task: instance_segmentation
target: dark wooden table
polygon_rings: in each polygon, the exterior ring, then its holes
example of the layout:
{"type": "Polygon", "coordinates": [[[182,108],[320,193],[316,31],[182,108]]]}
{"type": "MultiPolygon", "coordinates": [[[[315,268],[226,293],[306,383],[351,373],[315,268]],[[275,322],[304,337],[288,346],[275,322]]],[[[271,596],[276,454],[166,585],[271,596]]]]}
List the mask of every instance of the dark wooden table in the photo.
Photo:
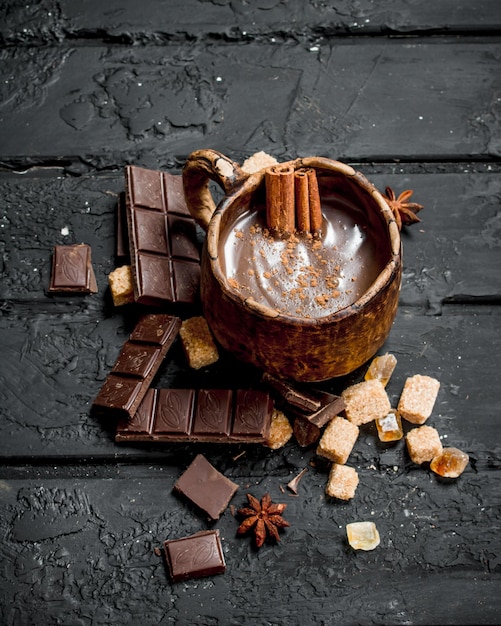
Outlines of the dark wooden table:
{"type": "MultiPolygon", "coordinates": [[[[499,0],[413,2],[409,0],[342,2],[259,0],[106,1],[5,0],[0,8],[0,237],[1,252],[0,473],[0,623],[11,626],[39,625],[290,624],[501,624],[500,454],[501,288],[501,5],[499,0]],[[134,164],[179,174],[189,153],[200,148],[215,148],[239,163],[260,149],[283,161],[310,154],[341,160],[363,172],[379,189],[414,190],[413,199],[424,205],[421,223],[403,230],[404,270],[398,315],[384,348],[399,359],[387,392],[395,404],[407,376],[418,373],[437,377],[442,384],[430,423],[438,429],[445,445],[461,448],[471,456],[464,475],[448,483],[410,461],[403,442],[382,446],[371,427],[364,428],[349,460],[361,477],[355,499],[336,503],[325,496],[326,469],[315,462],[315,449],[301,449],[293,440],[276,452],[261,446],[115,444],[110,427],[90,414],[91,404],[127,336],[139,308],[113,308],[106,277],[116,265],[114,220],[117,198],[124,188],[124,165],[134,164]],[[223,575],[173,585],[154,550],[161,542],[209,527],[201,517],[171,492],[174,482],[199,451],[240,487],[231,504],[243,506],[246,491],[287,503],[288,527],[280,543],[254,550],[249,539],[236,537],[237,522],[229,508],[215,525],[223,539],[227,570],[223,575]],[[91,296],[49,297],[47,293],[54,244],[90,243],[99,292],[91,296]],[[382,542],[373,552],[355,552],[346,543],[345,524],[360,520],[375,520],[382,542]],[[284,486],[305,467],[309,468],[295,497],[284,486]]],[[[155,386],[244,386],[257,374],[223,354],[217,364],[198,372],[188,370],[177,342],[155,380],[155,386]]],[[[326,382],[322,387],[335,392],[363,378],[363,368],[344,379],[326,382]]],[[[200,312],[196,307],[181,312],[182,318],[200,312]]]]}

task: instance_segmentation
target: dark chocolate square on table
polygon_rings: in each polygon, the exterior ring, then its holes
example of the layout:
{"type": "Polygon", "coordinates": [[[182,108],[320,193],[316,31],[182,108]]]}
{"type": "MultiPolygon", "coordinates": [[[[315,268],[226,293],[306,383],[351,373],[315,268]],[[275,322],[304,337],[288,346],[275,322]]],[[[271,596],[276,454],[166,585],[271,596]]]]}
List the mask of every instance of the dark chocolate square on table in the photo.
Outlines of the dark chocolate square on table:
{"type": "Polygon", "coordinates": [[[217,520],[227,507],[233,496],[239,487],[216,469],[202,454],[198,454],[173,487],[174,491],[188,499],[200,510],[213,520],[217,520]]]}

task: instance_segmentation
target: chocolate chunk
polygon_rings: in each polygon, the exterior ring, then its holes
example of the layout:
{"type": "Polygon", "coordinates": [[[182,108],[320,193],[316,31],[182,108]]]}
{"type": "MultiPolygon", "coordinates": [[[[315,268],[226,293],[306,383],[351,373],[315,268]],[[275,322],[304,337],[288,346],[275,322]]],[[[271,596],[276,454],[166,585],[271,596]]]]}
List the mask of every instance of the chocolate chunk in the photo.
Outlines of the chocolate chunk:
{"type": "MultiPolygon", "coordinates": [[[[150,405],[140,406],[147,393],[149,386],[163,359],[176,337],[181,325],[181,319],[165,314],[148,314],[141,318],[123,347],[111,372],[108,376],[93,404],[93,410],[100,413],[107,413],[119,415],[129,419],[133,416],[140,421],[141,427],[145,427],[144,420],[148,419],[148,409],[150,405]]],[[[149,409],[153,410],[153,403],[149,409]]],[[[151,398],[150,403],[155,399],[151,398]]]]}
{"type": "Polygon", "coordinates": [[[284,380],[276,377],[268,373],[264,373],[262,377],[263,382],[276,391],[288,405],[306,413],[311,413],[321,409],[321,403],[319,399],[307,391],[303,391],[284,380]]]}
{"type": "Polygon", "coordinates": [[[220,574],[225,571],[226,566],[221,543],[219,530],[200,531],[193,535],[163,542],[166,560],[172,582],[181,581],[220,574]]]}
{"type": "Polygon", "coordinates": [[[321,434],[321,429],[304,417],[297,416],[294,421],[293,432],[295,439],[300,447],[307,447],[317,442],[321,434]]]}
{"type": "Polygon", "coordinates": [[[217,520],[227,507],[231,499],[239,487],[221,473],[202,455],[198,454],[190,465],[174,485],[173,490],[189,500],[212,520],[217,520]]]}
{"type": "Polygon", "coordinates": [[[320,429],[331,419],[345,409],[346,405],[342,397],[315,389],[304,390],[282,379],[277,378],[265,372],[262,377],[263,382],[273,389],[278,395],[282,405],[287,407],[292,415],[301,417],[309,421],[320,429]]]}
{"type": "Polygon", "coordinates": [[[91,260],[91,249],[89,245],[85,244],[77,244],[73,245],[55,245],[53,254],[51,280],[48,291],[51,293],[97,293],[97,286],[91,260]]]}
{"type": "Polygon", "coordinates": [[[302,416],[317,427],[321,428],[334,417],[344,410],[346,406],[344,399],[339,396],[325,392],[315,391],[316,394],[321,404],[320,409],[312,413],[307,413],[302,416]]]}
{"type": "Polygon", "coordinates": [[[135,301],[148,305],[161,305],[168,302],[194,303],[198,296],[200,273],[200,256],[195,221],[190,215],[185,202],[181,176],[177,176],[162,172],[128,165],[125,170],[126,182],[126,209],[130,250],[134,281],[135,301]]]}
{"type": "Polygon", "coordinates": [[[240,443],[265,443],[269,434],[273,405],[272,399],[266,392],[254,390],[231,390],[217,389],[209,390],[171,389],[150,389],[131,420],[121,419],[118,425],[115,437],[115,441],[188,442],[240,443]]]}

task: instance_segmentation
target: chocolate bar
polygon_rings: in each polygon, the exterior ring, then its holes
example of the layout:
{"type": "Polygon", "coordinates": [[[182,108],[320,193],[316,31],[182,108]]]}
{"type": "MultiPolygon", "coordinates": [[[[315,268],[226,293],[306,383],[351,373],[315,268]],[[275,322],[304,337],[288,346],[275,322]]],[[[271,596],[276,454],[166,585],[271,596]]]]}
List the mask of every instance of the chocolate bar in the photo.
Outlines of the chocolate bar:
{"type": "Polygon", "coordinates": [[[93,411],[123,416],[128,420],[132,417],[141,403],[165,355],[177,336],[181,323],[179,318],[165,314],[149,314],[142,317],[124,345],[113,368],[107,378],[92,406],[93,411]]]}
{"type": "Polygon", "coordinates": [[[193,535],[173,540],[167,540],[163,543],[167,565],[172,582],[176,582],[220,574],[225,572],[226,566],[220,538],[219,530],[213,530],[201,531],[193,535]]]}
{"type": "Polygon", "coordinates": [[[198,297],[200,274],[200,255],[197,237],[195,220],[191,217],[185,202],[181,176],[177,176],[162,172],[128,165],[125,170],[126,186],[126,210],[130,250],[134,281],[135,301],[148,305],[162,305],[166,303],[194,303],[198,297]]]}
{"type": "Polygon", "coordinates": [[[212,520],[217,520],[227,507],[231,499],[239,487],[221,473],[202,455],[198,454],[173,487],[174,491],[189,500],[212,520]]]}
{"type": "Polygon", "coordinates": [[[55,245],[53,254],[51,278],[48,291],[51,293],[80,293],[84,294],[93,293],[97,293],[97,286],[91,260],[91,247],[87,244],[77,244],[73,245],[55,245]]]}
{"type": "Polygon", "coordinates": [[[149,441],[155,442],[265,443],[269,434],[273,404],[271,397],[266,392],[253,390],[239,390],[235,391],[226,389],[197,390],[191,389],[151,389],[147,393],[131,420],[120,419],[114,441],[131,442],[149,441]]]}

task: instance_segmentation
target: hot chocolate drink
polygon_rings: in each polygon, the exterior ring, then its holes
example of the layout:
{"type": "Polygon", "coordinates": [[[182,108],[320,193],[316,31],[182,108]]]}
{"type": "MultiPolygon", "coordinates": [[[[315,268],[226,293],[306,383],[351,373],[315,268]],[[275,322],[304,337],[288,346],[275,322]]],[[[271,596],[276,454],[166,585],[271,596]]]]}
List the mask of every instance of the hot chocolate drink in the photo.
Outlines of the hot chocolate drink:
{"type": "Polygon", "coordinates": [[[373,283],[388,261],[388,249],[382,247],[379,234],[375,233],[366,214],[344,195],[331,191],[322,195],[322,229],[318,236],[297,233],[288,237],[281,238],[267,230],[263,206],[250,207],[232,224],[226,226],[219,243],[219,256],[222,270],[230,286],[245,298],[250,297],[258,303],[269,307],[286,316],[304,318],[319,318],[327,316],[354,303],[373,283]]]}
{"type": "Polygon", "coordinates": [[[188,206],[193,217],[207,232],[202,255],[200,293],[204,315],[215,338],[222,347],[236,357],[282,379],[306,382],[320,381],[348,374],[367,361],[381,347],[390,331],[397,309],[401,278],[401,251],[399,230],[391,210],[380,193],[362,174],[345,164],[321,157],[307,157],[281,164],[269,175],[269,168],[248,175],[236,164],[220,153],[212,150],[201,150],[190,155],[183,171],[183,182],[188,206]],[[294,177],[293,219],[289,219],[290,195],[288,185],[280,183],[274,190],[275,173],[288,180],[291,170],[294,177]],[[226,192],[216,208],[209,183],[211,179],[226,192]],[[318,201],[310,199],[310,170],[315,170],[311,188],[317,183],[318,201]],[[304,171],[308,177],[308,194],[296,193],[296,177],[303,179],[298,191],[304,191],[304,171]]]}

